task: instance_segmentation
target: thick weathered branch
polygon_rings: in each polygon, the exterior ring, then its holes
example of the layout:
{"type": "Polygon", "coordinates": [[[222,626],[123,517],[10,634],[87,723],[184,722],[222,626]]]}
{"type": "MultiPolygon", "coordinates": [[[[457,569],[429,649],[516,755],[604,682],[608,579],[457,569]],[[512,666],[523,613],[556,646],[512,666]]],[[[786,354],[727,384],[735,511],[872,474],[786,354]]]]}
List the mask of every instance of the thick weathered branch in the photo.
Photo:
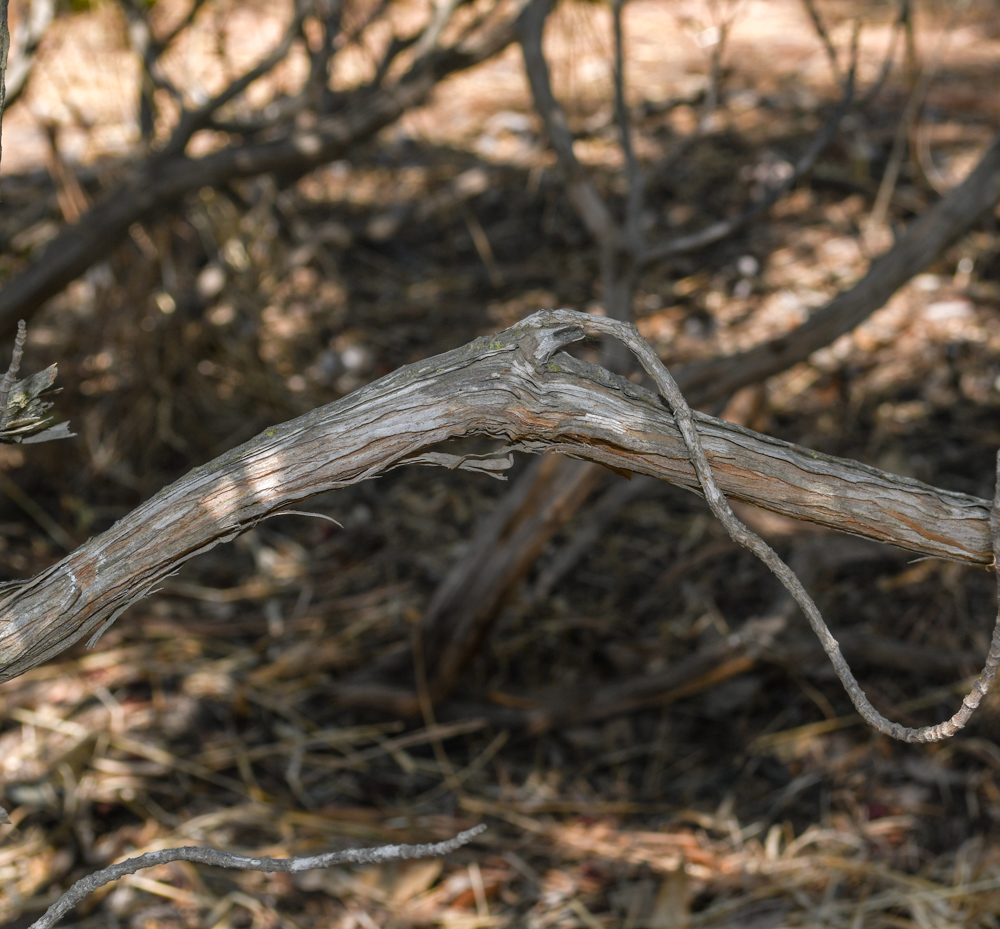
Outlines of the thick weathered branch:
{"type": "MultiPolygon", "coordinates": [[[[571,338],[562,313],[541,312],[497,335],[404,368],[335,403],[278,426],[188,474],[58,563],[0,598],[0,681],[8,680],[50,658],[85,636],[98,637],[121,613],[189,559],[255,525],[262,517],[316,494],[363,480],[409,462],[442,463],[423,452],[449,438],[479,434],[503,439],[510,448],[537,453],[553,451],[660,478],[694,490],[699,486],[674,420],[656,394],[559,351],[571,338]]],[[[781,513],[934,556],[979,565],[992,564],[988,502],[882,472],[862,464],[823,455],[696,413],[696,419],[717,483],[727,495],[781,513]]],[[[590,316],[574,314],[585,327],[590,316]]]]}

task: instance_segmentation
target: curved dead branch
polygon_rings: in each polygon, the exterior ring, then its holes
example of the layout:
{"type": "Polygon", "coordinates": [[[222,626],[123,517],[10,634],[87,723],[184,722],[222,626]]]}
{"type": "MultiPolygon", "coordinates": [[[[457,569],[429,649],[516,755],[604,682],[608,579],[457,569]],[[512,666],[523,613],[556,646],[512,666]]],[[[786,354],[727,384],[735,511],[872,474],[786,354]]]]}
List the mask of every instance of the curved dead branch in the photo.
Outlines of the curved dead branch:
{"type": "Polygon", "coordinates": [[[184,861],[233,869],[273,873],[278,872],[293,873],[348,864],[380,864],[387,861],[410,860],[447,855],[466,845],[487,829],[481,824],[464,831],[450,839],[435,843],[386,845],[367,848],[355,848],[309,856],[297,856],[283,859],[266,856],[245,856],[210,848],[189,846],[153,851],[117,863],[90,874],[75,883],[31,925],[27,929],[51,929],[69,911],[101,887],[144,869],[175,861],[184,861]]]}
{"type": "MultiPolygon", "coordinates": [[[[557,452],[656,477],[696,491],[699,484],[675,420],[656,394],[560,351],[592,317],[567,311],[543,311],[496,335],[403,368],[338,401],[277,426],[186,475],[58,563],[0,597],[0,681],[8,680],[51,658],[85,636],[93,643],[119,616],[186,561],[256,525],[264,517],[315,494],[352,484],[411,462],[494,471],[508,451],[557,452]],[[484,434],[504,441],[505,449],[486,462],[428,451],[449,438],[484,434]]],[[[698,413],[694,416],[717,484],[728,497],[935,557],[986,566],[993,563],[988,501],[936,488],[852,461],[825,456],[698,413]]]]}
{"type": "Polygon", "coordinates": [[[918,217],[893,247],[873,261],[867,273],[852,287],[840,293],[792,332],[743,352],[692,364],[678,372],[677,379],[682,391],[697,395],[699,405],[727,397],[736,389],[750,383],[756,383],[797,363],[856,327],[887,302],[896,291],[972,228],[984,214],[995,208],[1000,200],[1000,135],[996,135],[973,171],[962,183],[918,217]]]}
{"type": "MultiPolygon", "coordinates": [[[[732,539],[755,554],[775,575],[802,610],[860,716],[877,731],[901,741],[912,742],[937,742],[952,736],[966,725],[988,691],[1000,666],[1000,610],[997,615],[990,645],[983,669],[959,708],[949,719],[939,724],[915,728],[892,722],[877,711],[859,685],[821,613],[796,574],[760,536],[750,530],[735,514],[715,478],[691,409],[676,383],[653,350],[641,337],[635,327],[615,320],[599,318],[590,321],[590,328],[618,338],[636,355],[647,374],[654,380],[673,413],[709,507],[732,539]]],[[[993,553],[993,568],[1000,580],[1000,455],[998,453],[996,490],[990,516],[990,524],[993,553]]],[[[578,338],[583,338],[586,332],[581,325],[578,338]]]]}

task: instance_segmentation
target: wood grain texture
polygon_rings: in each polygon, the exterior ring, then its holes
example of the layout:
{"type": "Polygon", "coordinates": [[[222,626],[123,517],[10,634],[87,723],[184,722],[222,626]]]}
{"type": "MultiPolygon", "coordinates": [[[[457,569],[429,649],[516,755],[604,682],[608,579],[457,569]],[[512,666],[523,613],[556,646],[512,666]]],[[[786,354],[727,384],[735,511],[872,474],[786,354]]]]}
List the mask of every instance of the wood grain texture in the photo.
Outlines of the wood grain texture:
{"type": "MultiPolygon", "coordinates": [[[[648,474],[691,489],[698,485],[675,423],[658,396],[608,372],[567,355],[560,350],[585,335],[587,315],[542,311],[501,333],[401,369],[340,400],[273,428],[186,475],[55,565],[0,597],[0,681],[8,680],[50,658],[82,638],[98,634],[184,562],[254,526],[261,518],[313,495],[364,480],[411,461],[477,466],[476,461],[425,455],[432,446],[454,437],[485,435],[500,439],[507,448],[535,453],[555,451],[623,470],[648,474]]],[[[933,556],[973,564],[990,565],[989,501],[936,488],[851,461],[825,456],[704,415],[696,416],[716,479],[727,495],[777,512],[933,556]]]]}

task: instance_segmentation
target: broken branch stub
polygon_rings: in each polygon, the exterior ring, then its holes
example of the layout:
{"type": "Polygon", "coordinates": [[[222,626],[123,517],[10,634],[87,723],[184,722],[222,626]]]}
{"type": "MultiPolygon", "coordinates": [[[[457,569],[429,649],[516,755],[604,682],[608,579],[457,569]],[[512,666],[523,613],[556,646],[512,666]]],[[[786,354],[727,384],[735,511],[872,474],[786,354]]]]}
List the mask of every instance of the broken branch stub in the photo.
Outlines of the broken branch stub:
{"type": "MultiPolygon", "coordinates": [[[[0,681],[8,680],[45,661],[86,636],[92,642],[128,608],[189,559],[245,531],[270,514],[317,494],[368,479],[406,463],[457,464],[427,453],[441,441],[478,434],[503,440],[507,449],[539,453],[553,451],[652,476],[697,491],[700,485],[676,422],[657,394],[560,351],[593,327],[594,317],[565,310],[539,312],[505,331],[401,369],[344,398],[275,427],[186,475],[61,561],[0,596],[0,681]]],[[[852,461],[830,457],[697,413],[694,419],[717,485],[727,497],[935,557],[986,566],[993,563],[988,501],[936,488],[852,461]]],[[[465,466],[484,465],[469,458],[465,466]]]]}
{"type": "Polygon", "coordinates": [[[50,411],[54,403],[44,398],[60,391],[53,386],[57,375],[57,365],[53,364],[41,371],[22,380],[16,380],[22,359],[27,333],[25,320],[19,320],[10,366],[0,380],[0,443],[37,443],[71,437],[68,421],[53,425],[50,411]]]}

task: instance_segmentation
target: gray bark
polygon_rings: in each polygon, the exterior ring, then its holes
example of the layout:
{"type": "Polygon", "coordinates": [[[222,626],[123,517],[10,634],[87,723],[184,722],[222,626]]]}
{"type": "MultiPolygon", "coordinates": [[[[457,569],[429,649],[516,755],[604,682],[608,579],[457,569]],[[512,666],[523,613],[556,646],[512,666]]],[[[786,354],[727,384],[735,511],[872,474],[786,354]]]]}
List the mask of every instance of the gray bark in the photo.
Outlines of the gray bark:
{"type": "MultiPolygon", "coordinates": [[[[673,418],[658,395],[559,351],[573,339],[565,324],[566,316],[543,311],[496,335],[403,368],[338,401],[275,427],[186,475],[46,571],[6,592],[0,600],[0,681],[8,680],[51,658],[85,636],[97,637],[120,615],[186,561],[256,525],[264,517],[315,494],[359,482],[406,463],[440,464],[495,471],[496,462],[427,453],[431,447],[456,436],[485,435],[504,441],[506,448],[534,453],[559,452],[621,470],[647,474],[693,490],[700,486],[673,418]]],[[[934,557],[986,566],[992,563],[988,501],[930,486],[855,462],[827,456],[700,414],[694,414],[716,481],[728,497],[934,557]]],[[[573,314],[585,328],[590,316],[573,314]]]]}

